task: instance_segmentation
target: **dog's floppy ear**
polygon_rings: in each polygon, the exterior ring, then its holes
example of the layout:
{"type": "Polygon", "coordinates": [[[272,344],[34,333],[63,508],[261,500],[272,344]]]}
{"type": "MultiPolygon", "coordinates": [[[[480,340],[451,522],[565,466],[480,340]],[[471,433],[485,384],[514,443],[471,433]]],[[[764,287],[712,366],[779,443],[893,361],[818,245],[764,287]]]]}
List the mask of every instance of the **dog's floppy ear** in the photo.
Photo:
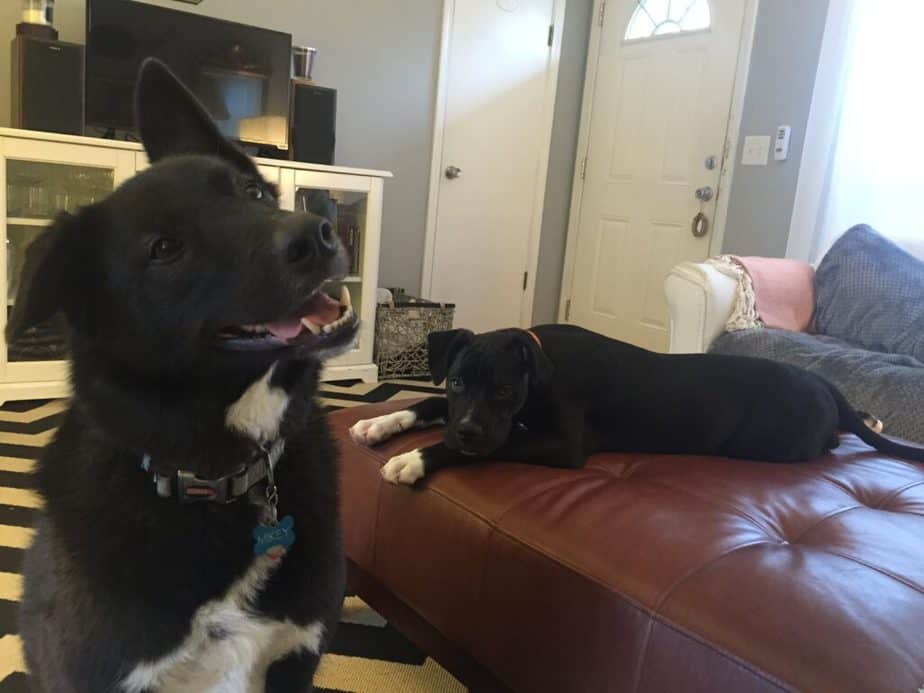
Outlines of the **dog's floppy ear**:
{"type": "Polygon", "coordinates": [[[526,330],[517,330],[514,338],[521,353],[529,378],[529,387],[535,391],[541,392],[548,386],[554,373],[554,366],[536,337],[526,330]]]}
{"type": "Polygon", "coordinates": [[[6,337],[8,344],[21,337],[25,331],[47,320],[63,309],[66,300],[68,269],[68,263],[78,263],[80,259],[71,257],[67,247],[69,235],[75,232],[74,226],[78,223],[77,218],[63,213],[49,228],[41,232],[27,247],[16,300],[6,326],[6,337]]]}
{"type": "Polygon", "coordinates": [[[474,333],[466,329],[455,329],[453,330],[431,332],[428,336],[428,364],[434,383],[439,384],[443,382],[452,363],[459,350],[470,344],[474,337],[474,333]]]}
{"type": "Polygon", "coordinates": [[[148,58],[140,67],[135,96],[136,122],[141,140],[151,162],[155,163],[166,156],[188,154],[201,154],[221,156],[243,170],[250,172],[256,170],[248,157],[221,134],[213,120],[196,98],[163,63],[156,59],[148,58]]]}

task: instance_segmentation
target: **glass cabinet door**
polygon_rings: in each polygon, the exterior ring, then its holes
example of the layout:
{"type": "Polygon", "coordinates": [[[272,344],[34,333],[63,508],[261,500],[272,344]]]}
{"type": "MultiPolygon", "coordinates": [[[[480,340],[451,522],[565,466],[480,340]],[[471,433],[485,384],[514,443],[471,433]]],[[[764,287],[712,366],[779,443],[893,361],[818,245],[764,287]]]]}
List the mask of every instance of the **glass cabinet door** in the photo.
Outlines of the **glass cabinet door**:
{"type": "MultiPolygon", "coordinates": [[[[20,295],[22,272],[27,248],[60,211],[74,213],[104,197],[115,188],[115,168],[45,162],[7,157],[5,163],[6,199],[5,250],[7,319],[20,295]]],[[[67,358],[62,318],[57,317],[43,324],[28,329],[22,337],[7,345],[7,366],[4,380],[9,381],[56,378],[55,372],[40,372],[34,367],[16,368],[17,364],[60,361],[67,358]]]]}
{"type": "MultiPolygon", "coordinates": [[[[366,220],[368,193],[364,191],[344,190],[297,186],[295,194],[295,209],[314,213],[331,221],[347,253],[349,265],[348,273],[342,282],[328,284],[329,293],[336,298],[340,297],[341,285],[345,284],[350,292],[352,305],[356,313],[361,320],[367,317],[363,315],[363,292],[364,250],[367,225],[366,220]]],[[[374,321],[375,317],[372,315],[367,318],[374,321]]]]}

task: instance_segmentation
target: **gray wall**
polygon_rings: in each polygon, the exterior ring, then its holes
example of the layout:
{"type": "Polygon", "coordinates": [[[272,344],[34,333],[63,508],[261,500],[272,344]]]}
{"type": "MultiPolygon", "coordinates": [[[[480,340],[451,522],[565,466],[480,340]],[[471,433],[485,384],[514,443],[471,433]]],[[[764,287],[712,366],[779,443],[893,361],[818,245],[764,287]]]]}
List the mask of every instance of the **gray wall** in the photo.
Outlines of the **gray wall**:
{"type": "Polygon", "coordinates": [[[533,313],[533,324],[556,322],[561,288],[561,279],[564,257],[581,108],[587,52],[594,0],[568,0],[562,36],[562,43],[543,217],[533,313]]]}
{"type": "MultiPolygon", "coordinates": [[[[386,183],[380,285],[399,285],[415,291],[419,288],[424,238],[442,10],[440,0],[372,0],[356,1],[306,0],[205,0],[197,7],[167,0],[150,0],[152,4],[195,12],[292,33],[294,43],[316,46],[319,50],[314,79],[339,90],[337,164],[391,170],[396,178],[386,183]]],[[[0,125],[9,125],[9,46],[20,11],[19,0],[0,0],[0,125]]],[[[56,24],[62,40],[85,43],[84,0],[59,0],[56,4],[56,24]]]]}
{"type": "Polygon", "coordinates": [[[736,165],[730,196],[730,202],[722,252],[744,255],[784,256],[787,243],[806,127],[812,96],[828,4],[828,0],[761,0],[759,10],[743,113],[741,132],[736,161],[740,164],[744,135],[773,135],[777,126],[787,124],[792,127],[789,160],[781,162],[774,161],[772,155],[766,167],[736,165]]]}

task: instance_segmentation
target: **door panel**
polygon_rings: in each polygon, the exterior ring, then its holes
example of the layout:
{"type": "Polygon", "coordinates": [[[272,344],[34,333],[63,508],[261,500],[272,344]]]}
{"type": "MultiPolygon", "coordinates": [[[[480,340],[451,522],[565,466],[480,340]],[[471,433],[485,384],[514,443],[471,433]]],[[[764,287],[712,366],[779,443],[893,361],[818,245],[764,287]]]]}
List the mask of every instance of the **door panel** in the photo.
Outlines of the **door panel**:
{"type": "Polygon", "coordinates": [[[554,0],[520,0],[511,4],[490,0],[460,0],[454,3],[448,60],[446,109],[443,136],[432,265],[424,290],[428,298],[456,304],[455,324],[478,331],[520,325],[524,298],[524,273],[530,264],[530,238],[541,199],[546,162],[542,160],[550,134],[544,105],[555,88],[548,37],[553,18],[554,0]],[[450,165],[460,169],[459,177],[449,178],[442,174],[450,165]]]}
{"type": "MultiPolygon", "coordinates": [[[[601,36],[592,104],[587,165],[579,218],[571,296],[571,322],[651,349],[664,350],[668,347],[667,307],[663,287],[664,277],[673,265],[684,260],[702,260],[708,255],[710,236],[695,238],[690,230],[694,215],[701,210],[711,222],[715,209],[715,197],[703,204],[694,196],[697,187],[717,187],[721,170],[706,168],[706,158],[713,155],[720,162],[724,145],[744,9],[741,0],[711,0],[704,16],[704,0],[691,4],[696,31],[678,32],[679,24],[663,23],[654,35],[626,40],[627,22],[640,4],[635,0],[609,0],[601,36]]],[[[646,7],[654,15],[671,7],[687,8],[684,3],[649,3],[646,7]]]]}

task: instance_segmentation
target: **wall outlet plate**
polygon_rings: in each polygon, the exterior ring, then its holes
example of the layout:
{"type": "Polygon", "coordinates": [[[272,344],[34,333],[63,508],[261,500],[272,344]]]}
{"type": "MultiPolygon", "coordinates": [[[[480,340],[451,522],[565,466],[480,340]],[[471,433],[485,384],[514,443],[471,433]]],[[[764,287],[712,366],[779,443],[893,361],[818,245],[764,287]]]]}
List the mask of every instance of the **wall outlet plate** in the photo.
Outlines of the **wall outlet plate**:
{"type": "Polygon", "coordinates": [[[744,141],[741,163],[742,165],[761,166],[767,166],[771,142],[771,136],[745,136],[744,141]]]}

